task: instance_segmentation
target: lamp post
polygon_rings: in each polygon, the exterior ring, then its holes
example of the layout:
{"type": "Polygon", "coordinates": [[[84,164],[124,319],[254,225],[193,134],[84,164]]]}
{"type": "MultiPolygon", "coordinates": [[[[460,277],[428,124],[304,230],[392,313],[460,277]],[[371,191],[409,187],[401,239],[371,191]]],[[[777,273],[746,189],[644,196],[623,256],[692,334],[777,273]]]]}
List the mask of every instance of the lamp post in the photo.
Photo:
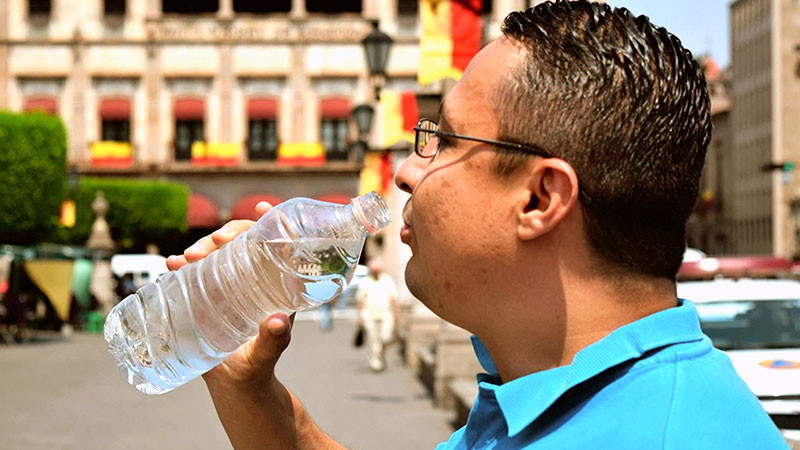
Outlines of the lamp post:
{"type": "Polygon", "coordinates": [[[365,52],[369,73],[375,80],[375,98],[378,98],[385,76],[385,71],[393,41],[391,37],[379,30],[377,20],[371,20],[373,30],[366,36],[362,42],[365,52]]]}
{"type": "Polygon", "coordinates": [[[351,115],[356,124],[358,134],[358,138],[352,147],[352,154],[357,162],[362,162],[368,147],[367,143],[368,137],[371,131],[374,114],[374,108],[368,104],[360,104],[353,108],[351,115]]]}
{"type": "MultiPolygon", "coordinates": [[[[374,85],[374,101],[379,100],[380,92],[385,80],[385,73],[391,48],[393,41],[391,37],[379,30],[379,20],[371,20],[373,29],[362,41],[369,75],[374,85]]],[[[357,162],[362,162],[369,147],[368,143],[375,111],[372,105],[365,103],[353,108],[351,115],[356,124],[359,139],[351,145],[351,153],[357,162]]]]}

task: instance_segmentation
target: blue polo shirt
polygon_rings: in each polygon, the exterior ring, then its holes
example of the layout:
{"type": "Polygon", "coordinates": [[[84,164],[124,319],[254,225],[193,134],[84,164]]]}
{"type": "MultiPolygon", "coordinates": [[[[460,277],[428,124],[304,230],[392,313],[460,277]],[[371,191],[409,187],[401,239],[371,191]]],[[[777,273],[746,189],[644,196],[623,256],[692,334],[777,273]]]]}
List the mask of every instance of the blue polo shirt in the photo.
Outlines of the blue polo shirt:
{"type": "Polygon", "coordinates": [[[488,373],[478,375],[479,393],[466,424],[437,449],[676,449],[787,449],[788,445],[754,396],[735,372],[727,356],[715,348],[701,330],[696,310],[691,302],[680,300],[678,306],[654,314],[622,327],[577,353],[570,365],[534,373],[503,384],[485,346],[473,336],[473,344],[480,363],[488,373]]]}

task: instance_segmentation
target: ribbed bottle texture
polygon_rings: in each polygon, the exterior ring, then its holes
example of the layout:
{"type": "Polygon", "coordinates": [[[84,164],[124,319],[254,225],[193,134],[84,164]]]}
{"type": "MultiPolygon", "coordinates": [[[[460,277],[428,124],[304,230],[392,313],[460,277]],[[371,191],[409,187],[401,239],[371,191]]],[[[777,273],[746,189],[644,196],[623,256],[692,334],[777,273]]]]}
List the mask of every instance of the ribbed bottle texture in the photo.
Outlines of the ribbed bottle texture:
{"type": "Polygon", "coordinates": [[[293,199],[274,208],[246,233],[201,260],[161,276],[154,283],[144,286],[114,307],[107,318],[104,333],[110,351],[130,383],[145,394],[166,393],[211,369],[258,332],[258,323],[275,312],[293,312],[317,306],[334,298],[350,281],[367,236],[386,226],[390,219],[387,206],[377,194],[371,193],[354,199],[349,206],[337,205],[306,199],[293,199]]]}

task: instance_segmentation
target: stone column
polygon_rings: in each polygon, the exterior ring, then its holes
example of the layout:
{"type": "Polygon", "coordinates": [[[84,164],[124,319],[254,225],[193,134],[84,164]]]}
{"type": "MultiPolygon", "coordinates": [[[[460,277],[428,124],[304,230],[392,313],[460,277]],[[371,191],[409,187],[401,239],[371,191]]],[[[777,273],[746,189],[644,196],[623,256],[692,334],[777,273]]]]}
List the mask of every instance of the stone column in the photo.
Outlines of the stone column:
{"type": "MultiPolygon", "coordinates": [[[[10,107],[9,100],[9,87],[8,46],[4,45],[0,45],[0,108],[7,109],[10,107]]],[[[0,1],[0,40],[7,40],[9,37],[9,1],[0,1]]]]}
{"type": "Polygon", "coordinates": [[[220,133],[219,137],[221,141],[228,142],[233,142],[233,94],[235,82],[233,68],[233,49],[231,44],[226,42],[221,44],[219,49],[220,61],[219,83],[220,109],[220,133]]]}
{"type": "Polygon", "coordinates": [[[162,155],[165,145],[161,140],[160,96],[162,81],[160,66],[160,59],[161,49],[160,45],[152,41],[147,44],[147,56],[143,79],[146,102],[146,119],[145,123],[146,129],[145,148],[140,161],[146,165],[159,163],[170,160],[167,155],[162,155]]]}
{"type": "Polygon", "coordinates": [[[86,137],[86,108],[90,105],[86,105],[86,98],[89,81],[85,66],[85,57],[86,51],[80,31],[76,29],[73,35],[72,52],[73,62],[69,77],[72,95],[71,102],[72,109],[70,123],[67,128],[70,132],[69,146],[70,160],[79,162],[88,163],[89,159],[86,137]]]}
{"type": "Polygon", "coordinates": [[[161,17],[162,13],[162,0],[147,0],[147,6],[146,17],[149,19],[157,19],[161,17]]]}
{"type": "Polygon", "coordinates": [[[291,66],[293,69],[289,76],[288,81],[290,87],[292,100],[292,109],[291,113],[292,129],[290,140],[293,142],[299,142],[306,141],[305,125],[308,112],[306,106],[306,100],[310,90],[310,82],[306,73],[305,60],[306,51],[304,44],[292,44],[291,51],[291,66]]]}
{"type": "Polygon", "coordinates": [[[233,4],[233,0],[219,0],[219,8],[217,14],[220,19],[233,19],[234,15],[233,4]]]}
{"type": "Polygon", "coordinates": [[[291,8],[290,17],[293,19],[304,18],[307,16],[307,12],[305,8],[305,0],[292,0],[292,4],[291,8]]]}

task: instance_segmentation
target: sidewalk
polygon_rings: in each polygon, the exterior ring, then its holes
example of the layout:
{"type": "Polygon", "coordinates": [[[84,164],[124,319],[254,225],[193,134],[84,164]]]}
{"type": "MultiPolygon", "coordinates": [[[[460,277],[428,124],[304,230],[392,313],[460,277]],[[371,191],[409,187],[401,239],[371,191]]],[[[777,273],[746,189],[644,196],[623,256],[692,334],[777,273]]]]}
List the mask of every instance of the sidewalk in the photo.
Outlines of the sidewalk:
{"type": "MultiPolygon", "coordinates": [[[[100,335],[77,334],[69,338],[52,335],[36,342],[0,348],[0,433],[3,437],[3,449],[154,449],[169,448],[222,449],[230,447],[201,379],[196,380],[170,393],[160,396],[146,396],[127,385],[105,349],[105,343],[100,335]]],[[[452,431],[449,412],[435,410],[424,389],[410,370],[402,365],[395,348],[390,349],[388,370],[374,374],[367,367],[365,349],[352,349],[350,342],[354,329],[354,320],[338,318],[331,333],[323,333],[306,314],[296,320],[292,343],[277,367],[278,376],[284,384],[295,392],[320,426],[345,445],[354,449],[426,449],[447,438],[452,431]]]]}

